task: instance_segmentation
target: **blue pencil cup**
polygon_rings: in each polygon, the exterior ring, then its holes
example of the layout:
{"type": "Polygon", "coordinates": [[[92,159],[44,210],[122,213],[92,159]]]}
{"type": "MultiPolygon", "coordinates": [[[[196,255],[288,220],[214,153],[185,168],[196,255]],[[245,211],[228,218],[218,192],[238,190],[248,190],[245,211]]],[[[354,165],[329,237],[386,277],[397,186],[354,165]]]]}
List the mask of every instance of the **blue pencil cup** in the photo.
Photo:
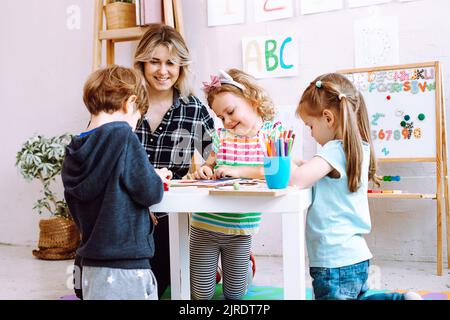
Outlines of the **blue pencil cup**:
{"type": "Polygon", "coordinates": [[[264,157],[264,172],[267,184],[269,189],[283,189],[287,187],[289,183],[290,177],[290,171],[291,161],[289,156],[285,157],[264,157]]]}

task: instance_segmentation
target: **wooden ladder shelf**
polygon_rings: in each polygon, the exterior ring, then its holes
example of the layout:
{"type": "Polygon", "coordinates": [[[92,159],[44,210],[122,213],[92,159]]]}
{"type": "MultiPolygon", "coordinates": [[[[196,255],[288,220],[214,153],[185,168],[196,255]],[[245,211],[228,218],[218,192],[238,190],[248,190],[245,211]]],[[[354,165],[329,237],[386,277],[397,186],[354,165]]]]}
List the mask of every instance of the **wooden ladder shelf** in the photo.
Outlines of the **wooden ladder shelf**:
{"type": "MultiPolygon", "coordinates": [[[[103,62],[103,43],[106,42],[106,65],[114,64],[115,58],[115,42],[138,41],[146,31],[146,26],[139,26],[127,28],[107,30],[104,22],[105,16],[105,6],[112,1],[110,0],[96,0],[94,3],[95,6],[94,11],[93,63],[92,67],[93,71],[101,67],[103,62]]],[[[163,0],[164,23],[175,28],[183,35],[181,4],[181,0],[163,0]]]]}

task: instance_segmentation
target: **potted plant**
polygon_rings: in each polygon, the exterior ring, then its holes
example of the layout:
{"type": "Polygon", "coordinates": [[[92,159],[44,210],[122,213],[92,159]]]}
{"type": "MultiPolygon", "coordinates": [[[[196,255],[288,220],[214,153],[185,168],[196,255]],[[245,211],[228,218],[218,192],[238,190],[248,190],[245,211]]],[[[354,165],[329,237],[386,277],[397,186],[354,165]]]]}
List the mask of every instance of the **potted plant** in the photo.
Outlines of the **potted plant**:
{"type": "Polygon", "coordinates": [[[21,149],[16,155],[16,166],[24,178],[29,181],[36,179],[42,183],[42,189],[43,197],[36,202],[33,208],[41,214],[45,211],[49,213],[52,217],[49,219],[41,219],[39,224],[40,230],[38,250],[33,250],[33,255],[42,259],[53,260],[72,259],[75,255],[75,251],[78,246],[80,239],[80,235],[75,225],[70,216],[67,204],[64,199],[59,199],[54,191],[51,190],[51,184],[60,173],[65,153],[65,148],[71,139],[71,135],[67,134],[48,138],[38,135],[29,139],[23,144],[21,149]]]}
{"type": "Polygon", "coordinates": [[[105,6],[106,26],[107,29],[116,29],[125,28],[136,27],[136,7],[132,0],[109,0],[105,6]]]}

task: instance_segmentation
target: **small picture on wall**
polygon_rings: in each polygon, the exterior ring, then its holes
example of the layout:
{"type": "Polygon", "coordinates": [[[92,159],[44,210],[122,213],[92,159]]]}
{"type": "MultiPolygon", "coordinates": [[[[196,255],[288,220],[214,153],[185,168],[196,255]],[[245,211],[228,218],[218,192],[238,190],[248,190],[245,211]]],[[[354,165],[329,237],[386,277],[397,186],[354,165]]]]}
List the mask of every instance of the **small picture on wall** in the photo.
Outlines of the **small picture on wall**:
{"type": "Polygon", "coordinates": [[[216,26],[236,24],[241,24],[245,22],[245,8],[246,2],[241,0],[208,0],[207,6],[208,18],[208,26],[216,26]]]}
{"type": "Polygon", "coordinates": [[[348,0],[348,5],[350,8],[357,7],[369,6],[374,5],[386,3],[393,1],[391,0],[348,0]]]}
{"type": "Polygon", "coordinates": [[[253,3],[254,8],[253,8],[255,15],[255,22],[261,22],[280,19],[290,18],[294,16],[293,1],[291,0],[254,0],[253,3]]]}
{"type": "Polygon", "coordinates": [[[399,60],[398,17],[371,17],[371,18],[355,21],[354,27],[355,41],[355,67],[368,67],[384,65],[391,65],[398,64],[399,60]]]}
{"type": "Polygon", "coordinates": [[[298,39],[289,35],[278,35],[276,36],[267,36],[246,38],[242,39],[242,54],[244,71],[257,78],[289,77],[298,75],[299,61],[298,39]]]}
{"type": "Polygon", "coordinates": [[[301,13],[302,15],[318,13],[329,11],[342,9],[343,7],[343,0],[302,0],[301,3],[301,13]]]}

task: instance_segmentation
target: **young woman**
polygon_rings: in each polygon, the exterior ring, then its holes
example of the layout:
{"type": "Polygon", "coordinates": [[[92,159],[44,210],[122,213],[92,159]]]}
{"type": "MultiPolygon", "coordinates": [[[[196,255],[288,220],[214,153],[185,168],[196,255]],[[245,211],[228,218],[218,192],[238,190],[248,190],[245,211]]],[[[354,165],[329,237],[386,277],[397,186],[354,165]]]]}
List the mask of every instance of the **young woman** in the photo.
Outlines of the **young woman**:
{"type": "MultiPolygon", "coordinates": [[[[180,179],[188,173],[193,155],[196,149],[202,156],[210,154],[211,134],[214,130],[214,122],[207,109],[198,98],[194,96],[189,84],[189,66],[191,62],[188,49],[180,33],[170,26],[159,24],[151,24],[137,46],[134,59],[134,67],[145,76],[149,97],[149,109],[135,131],[148,154],[149,160],[155,168],[162,168],[166,167],[173,172],[173,179],[180,179]]],[[[157,224],[155,231],[155,255],[150,262],[158,283],[159,298],[170,283],[169,239],[168,218],[165,213],[158,213],[153,217],[157,224]]]]}

